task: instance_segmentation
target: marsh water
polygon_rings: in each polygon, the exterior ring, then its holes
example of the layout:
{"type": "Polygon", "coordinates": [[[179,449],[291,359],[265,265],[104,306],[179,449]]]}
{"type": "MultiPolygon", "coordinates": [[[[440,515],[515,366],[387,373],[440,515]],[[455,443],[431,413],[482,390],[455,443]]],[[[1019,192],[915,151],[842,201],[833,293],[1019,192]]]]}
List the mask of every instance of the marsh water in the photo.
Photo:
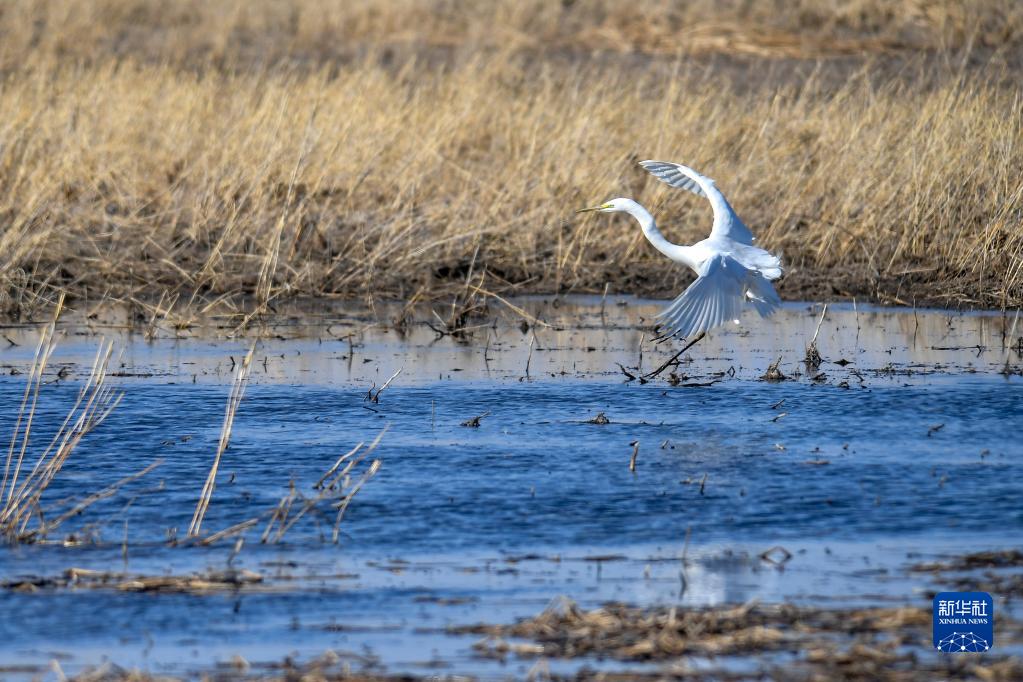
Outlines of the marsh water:
{"type": "MultiPolygon", "coordinates": [[[[493,306],[466,336],[442,335],[429,308],[396,325],[402,306],[298,314],[259,332],[248,388],[239,408],[204,527],[209,534],[262,514],[260,525],[210,546],[181,542],[217,447],[234,369],[257,335],[214,320],[186,329],[157,325],[144,333],[118,316],[67,315],[35,415],[33,448],[42,447],[66,414],[103,336],[120,349],[111,376],[125,396],[107,420],[83,439],[47,493],[47,501],[84,497],[159,460],[159,467],[63,525],[51,542],[5,546],[0,552],[0,578],[10,585],[31,577],[39,587],[0,591],[0,669],[32,677],[56,659],[68,671],[107,661],[157,672],[192,673],[242,659],[253,665],[311,658],[332,650],[355,667],[392,672],[524,676],[529,660],[497,662],[476,657],[472,638],[447,633],[449,626],[533,616],[561,595],[589,606],[612,600],[638,604],[713,605],[748,601],[927,604],[936,578],[908,570],[911,564],[975,550],[1014,547],[1023,539],[1023,439],[1022,323],[1010,315],[832,305],[821,323],[816,342],[823,360],[816,370],[802,362],[822,315],[819,305],[787,304],[775,318],[717,330],[684,354],[680,363],[647,382],[627,379],[655,370],[680,346],[654,343],[650,329],[661,302],[619,298],[529,299],[493,306]],[[384,432],[374,453],[382,467],[355,496],[332,543],[331,519],[311,514],[276,544],[259,543],[266,515],[293,486],[308,492],[341,453],[384,432]],[[45,583],[73,568],[142,575],[202,573],[229,567],[260,574],[258,587],[209,593],[142,593],[45,583]],[[761,378],[775,361],[786,381],[761,378]]],[[[34,353],[37,325],[3,328],[0,434],[11,434],[34,353]]]]}

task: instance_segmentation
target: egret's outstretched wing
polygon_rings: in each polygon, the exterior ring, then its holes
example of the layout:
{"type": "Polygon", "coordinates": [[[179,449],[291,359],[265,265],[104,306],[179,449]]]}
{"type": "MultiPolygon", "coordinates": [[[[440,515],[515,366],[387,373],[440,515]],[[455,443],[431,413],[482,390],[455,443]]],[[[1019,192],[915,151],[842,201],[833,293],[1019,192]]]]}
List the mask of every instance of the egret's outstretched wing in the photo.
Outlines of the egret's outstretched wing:
{"type": "Polygon", "coordinates": [[[708,194],[703,185],[714,183],[711,179],[701,175],[689,167],[677,163],[648,160],[639,162],[642,167],[663,182],[671,186],[687,190],[699,196],[707,197],[708,194]]]}
{"type": "Polygon", "coordinates": [[[673,187],[681,188],[703,197],[708,197],[707,193],[703,186],[704,183],[714,183],[711,179],[701,175],[690,168],[676,163],[647,160],[639,163],[642,167],[663,182],[673,187]]]}
{"type": "Polygon", "coordinates": [[[666,337],[692,338],[697,333],[707,331],[729,320],[738,320],[746,303],[751,303],[763,318],[769,315],[780,305],[780,300],[770,283],[759,272],[749,269],[733,257],[721,254],[708,259],[701,268],[698,278],[658,316],[663,319],[666,337]]]}
{"type": "Polygon", "coordinates": [[[643,168],[668,185],[687,190],[701,196],[707,197],[711,204],[714,215],[714,222],[711,233],[711,238],[718,236],[723,237],[745,244],[752,245],[755,238],[748,228],[744,225],[712,180],[688,167],[678,163],[647,160],[639,163],[643,168]]]}

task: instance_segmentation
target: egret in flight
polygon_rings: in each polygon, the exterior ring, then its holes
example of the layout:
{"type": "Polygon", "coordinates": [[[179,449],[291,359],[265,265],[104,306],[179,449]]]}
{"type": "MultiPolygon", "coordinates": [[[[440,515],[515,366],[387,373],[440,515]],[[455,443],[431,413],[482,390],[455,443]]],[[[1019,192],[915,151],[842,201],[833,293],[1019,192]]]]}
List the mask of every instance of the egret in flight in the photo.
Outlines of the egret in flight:
{"type": "Polygon", "coordinates": [[[763,318],[772,314],[781,302],[771,282],[781,277],[782,269],[779,258],[754,245],[755,237],[743,223],[712,180],[681,164],[656,161],[643,161],[640,165],[664,183],[707,198],[713,210],[713,224],[709,237],[690,246],[680,245],[669,242],[658,229],[651,213],[633,199],[617,198],[595,207],[582,209],[578,212],[625,212],[637,219],[644,235],[655,248],[671,260],[690,268],[697,274],[697,279],[663,311],[657,316],[663,319],[665,331],[664,338],[678,337],[690,339],[729,320],[737,322],[746,305],[751,305],[763,318]]]}

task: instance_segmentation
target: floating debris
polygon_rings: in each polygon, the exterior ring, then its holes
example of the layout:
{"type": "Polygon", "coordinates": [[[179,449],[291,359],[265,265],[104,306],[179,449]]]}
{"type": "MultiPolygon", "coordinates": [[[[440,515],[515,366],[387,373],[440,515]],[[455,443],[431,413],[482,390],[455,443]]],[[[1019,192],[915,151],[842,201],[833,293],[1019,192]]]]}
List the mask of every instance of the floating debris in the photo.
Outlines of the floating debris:
{"type": "Polygon", "coordinates": [[[610,423],[610,419],[601,411],[593,418],[584,422],[590,424],[605,425],[610,423]]]}
{"type": "Polygon", "coordinates": [[[655,377],[670,366],[679,364],[679,359],[683,354],[706,336],[706,332],[701,331],[692,338],[684,347],[656,369],[644,375],[643,378],[648,380],[655,377]]]}

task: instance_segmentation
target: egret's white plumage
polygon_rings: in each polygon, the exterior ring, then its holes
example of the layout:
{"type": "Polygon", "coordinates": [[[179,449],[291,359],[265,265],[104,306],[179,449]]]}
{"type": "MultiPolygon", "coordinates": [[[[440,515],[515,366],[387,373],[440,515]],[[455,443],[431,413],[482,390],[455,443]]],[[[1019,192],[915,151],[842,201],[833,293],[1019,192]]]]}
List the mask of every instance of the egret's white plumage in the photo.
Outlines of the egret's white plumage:
{"type": "Polygon", "coordinates": [[[642,206],[632,199],[620,198],[583,211],[625,212],[637,219],[645,236],[657,250],[675,262],[688,266],[698,275],[697,279],[660,314],[668,335],[688,338],[711,329],[729,320],[737,321],[746,305],[750,305],[763,317],[769,316],[780,304],[780,299],[770,282],[779,278],[783,272],[779,258],[754,245],[755,237],[743,223],[712,180],[681,164],[656,161],[642,161],[641,166],[664,183],[707,198],[713,209],[713,225],[709,237],[691,246],[677,245],[668,241],[658,229],[652,215],[642,206]]]}

